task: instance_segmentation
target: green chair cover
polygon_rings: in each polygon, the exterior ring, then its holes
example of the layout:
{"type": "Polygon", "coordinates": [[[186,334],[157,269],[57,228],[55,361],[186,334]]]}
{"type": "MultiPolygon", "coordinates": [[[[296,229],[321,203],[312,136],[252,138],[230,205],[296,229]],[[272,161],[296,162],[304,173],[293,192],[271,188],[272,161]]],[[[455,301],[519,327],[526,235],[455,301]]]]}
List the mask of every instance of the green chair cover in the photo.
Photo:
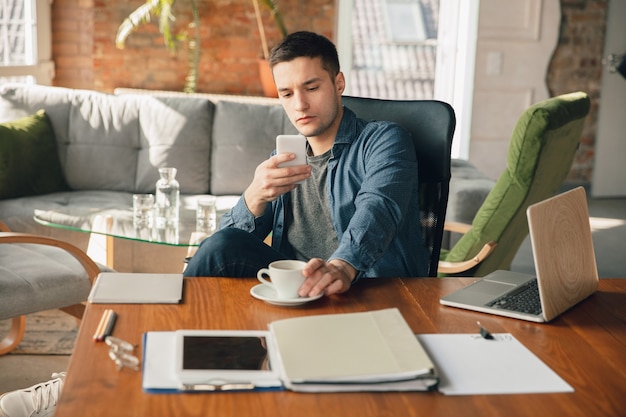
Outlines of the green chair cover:
{"type": "Polygon", "coordinates": [[[528,206],[545,199],[554,196],[570,171],[579,142],[584,122],[590,108],[589,96],[583,92],[576,92],[555,97],[539,102],[526,110],[518,121],[512,135],[508,152],[506,169],[500,176],[475,216],[470,230],[446,253],[442,253],[440,259],[451,262],[465,261],[475,256],[486,243],[493,241],[497,243],[495,250],[483,261],[473,268],[458,275],[469,276],[483,276],[497,269],[509,269],[512,261],[528,232],[526,213],[528,206]]]}

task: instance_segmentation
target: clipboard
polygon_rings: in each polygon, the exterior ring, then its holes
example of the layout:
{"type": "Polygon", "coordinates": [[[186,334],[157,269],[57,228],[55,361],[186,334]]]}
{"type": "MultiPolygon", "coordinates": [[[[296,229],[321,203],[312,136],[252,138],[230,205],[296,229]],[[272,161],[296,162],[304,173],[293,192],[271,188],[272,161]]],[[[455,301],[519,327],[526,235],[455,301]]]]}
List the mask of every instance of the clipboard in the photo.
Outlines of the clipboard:
{"type": "Polygon", "coordinates": [[[503,333],[499,334],[490,334],[491,339],[479,334],[421,334],[417,336],[438,369],[440,378],[439,391],[446,395],[512,394],[574,392],[573,388],[511,334],[503,333]]]}

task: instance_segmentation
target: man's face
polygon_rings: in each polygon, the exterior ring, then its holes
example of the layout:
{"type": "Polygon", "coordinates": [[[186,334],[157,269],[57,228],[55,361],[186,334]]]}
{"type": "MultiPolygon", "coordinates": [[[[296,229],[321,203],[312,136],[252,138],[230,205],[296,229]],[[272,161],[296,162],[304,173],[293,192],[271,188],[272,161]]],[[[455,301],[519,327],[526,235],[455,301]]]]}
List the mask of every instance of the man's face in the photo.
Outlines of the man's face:
{"type": "Polygon", "coordinates": [[[341,101],[341,95],[346,84],[342,72],[333,80],[327,71],[322,68],[322,62],[320,58],[299,57],[291,61],[279,63],[273,67],[273,73],[281,102],[290,120],[300,133],[310,139],[333,140],[336,133],[342,116],[341,101]]]}

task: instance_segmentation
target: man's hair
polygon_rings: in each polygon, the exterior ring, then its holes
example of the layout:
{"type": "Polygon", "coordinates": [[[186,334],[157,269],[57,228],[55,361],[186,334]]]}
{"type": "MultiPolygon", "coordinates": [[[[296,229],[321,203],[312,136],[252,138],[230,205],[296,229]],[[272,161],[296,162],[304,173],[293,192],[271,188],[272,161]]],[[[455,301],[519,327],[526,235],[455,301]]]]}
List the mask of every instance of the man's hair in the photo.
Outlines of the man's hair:
{"type": "Polygon", "coordinates": [[[338,55],[335,45],[327,38],[316,33],[305,31],[298,31],[290,34],[280,43],[272,49],[269,60],[271,69],[277,64],[283,62],[288,62],[300,57],[317,58],[321,58],[322,66],[330,75],[333,81],[340,70],[338,55]]]}

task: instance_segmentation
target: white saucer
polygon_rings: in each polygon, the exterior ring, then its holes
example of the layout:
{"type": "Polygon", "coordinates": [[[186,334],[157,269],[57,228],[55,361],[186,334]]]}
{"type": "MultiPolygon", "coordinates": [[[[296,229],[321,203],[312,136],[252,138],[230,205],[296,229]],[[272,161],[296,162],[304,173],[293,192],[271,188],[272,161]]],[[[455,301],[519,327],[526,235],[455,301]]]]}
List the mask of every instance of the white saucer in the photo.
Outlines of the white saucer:
{"type": "Polygon", "coordinates": [[[284,299],[277,299],[275,290],[269,286],[261,283],[251,288],[250,293],[253,297],[266,302],[270,304],[281,306],[294,306],[304,304],[308,302],[316,300],[322,297],[323,293],[316,295],[318,296],[304,298],[284,299]]]}

